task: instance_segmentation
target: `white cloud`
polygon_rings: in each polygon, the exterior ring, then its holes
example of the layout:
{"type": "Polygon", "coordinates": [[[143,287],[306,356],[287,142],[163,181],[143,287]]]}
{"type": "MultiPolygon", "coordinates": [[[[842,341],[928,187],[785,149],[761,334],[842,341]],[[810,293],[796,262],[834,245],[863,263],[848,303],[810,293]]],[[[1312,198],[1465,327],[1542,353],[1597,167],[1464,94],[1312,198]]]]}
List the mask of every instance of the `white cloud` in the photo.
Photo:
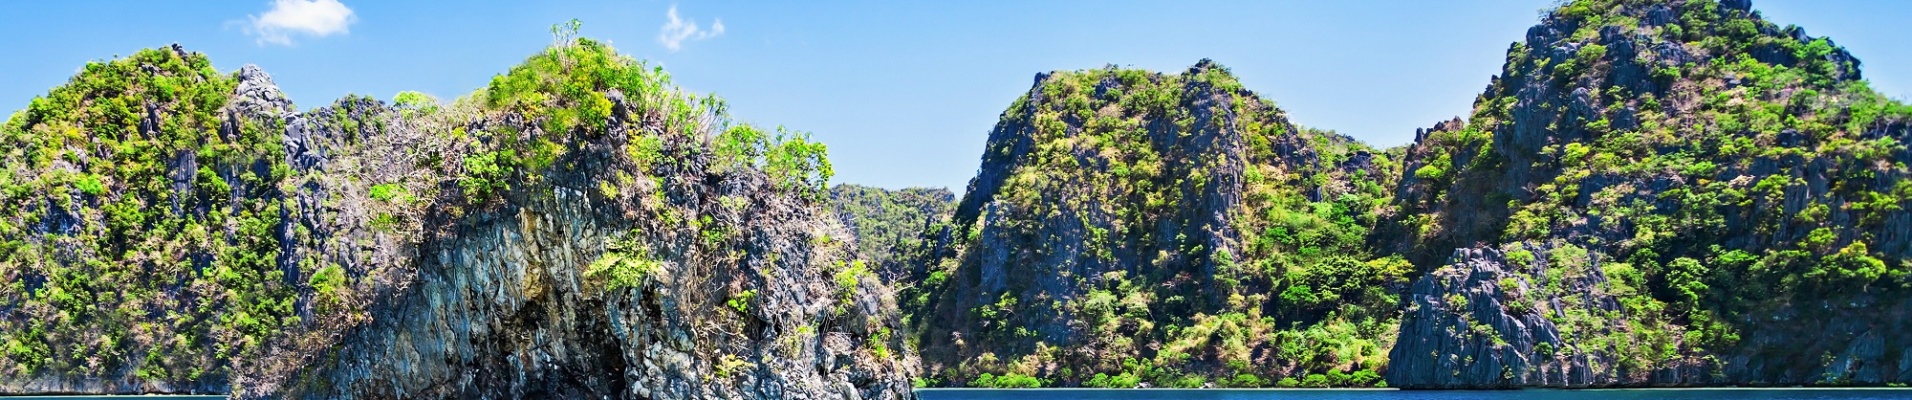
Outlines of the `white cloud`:
{"type": "Polygon", "coordinates": [[[721,19],[714,19],[709,29],[704,29],[694,21],[685,20],[679,17],[676,6],[672,4],[667,13],[668,22],[660,30],[658,41],[668,49],[674,51],[680,50],[684,42],[706,39],[722,35],[725,31],[725,27],[721,19]]]}
{"type": "Polygon", "coordinates": [[[337,0],[274,0],[271,9],[260,15],[248,16],[250,20],[246,28],[247,33],[254,36],[259,44],[292,45],[294,35],[318,37],[349,33],[348,26],[355,23],[357,19],[353,11],[337,0]]]}

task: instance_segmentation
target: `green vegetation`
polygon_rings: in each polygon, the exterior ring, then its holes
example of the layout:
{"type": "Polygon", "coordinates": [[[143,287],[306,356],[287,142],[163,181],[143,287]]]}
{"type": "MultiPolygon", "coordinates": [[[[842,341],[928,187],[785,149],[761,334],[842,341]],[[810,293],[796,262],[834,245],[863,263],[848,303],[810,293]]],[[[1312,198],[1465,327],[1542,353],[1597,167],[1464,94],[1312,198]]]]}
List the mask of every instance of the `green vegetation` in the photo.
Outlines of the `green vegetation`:
{"type": "MultiPolygon", "coordinates": [[[[241,73],[217,73],[206,58],[174,47],[92,64],[0,124],[0,376],[109,380],[127,376],[169,387],[244,382],[234,368],[321,354],[338,333],[362,323],[382,278],[404,279],[418,245],[473,221],[494,221],[532,199],[601,207],[621,225],[583,272],[595,302],[682,281],[684,301],[722,312],[720,332],[774,321],[776,265],[804,265],[832,300],[831,313],[865,323],[851,340],[885,362],[921,350],[928,374],[918,384],[987,387],[1381,387],[1409,281],[1443,265],[1456,248],[1498,247],[1512,268],[1486,292],[1429,296],[1456,314],[1499,300],[1512,315],[1539,315],[1558,329],[1563,342],[1537,345],[1535,354],[1553,357],[1595,355],[1625,380],[1696,365],[1718,375],[1722,359],[1756,355],[1764,364],[1830,367],[1863,333],[1822,335],[1814,329],[1899,321],[1912,284],[1906,225],[1912,194],[1912,151],[1899,139],[1912,123],[1912,107],[1869,89],[1852,57],[1831,42],[1709,0],[1680,1],[1658,17],[1632,0],[1578,0],[1551,10],[1539,42],[1513,44],[1505,67],[1464,122],[1443,123],[1410,148],[1384,150],[1288,122],[1284,112],[1245,89],[1227,69],[1206,60],[1178,76],[1117,68],[1049,73],[1006,110],[983,155],[983,171],[962,203],[945,191],[826,186],[834,173],[825,147],[802,132],[732,123],[721,99],[681,92],[664,72],[576,34],[577,22],[554,27],[555,43],[467,97],[445,103],[418,92],[398,92],[390,106],[355,96],[297,117],[317,134],[296,145],[332,149],[333,167],[290,153],[281,111],[237,95],[241,73]],[[802,232],[807,259],[793,260],[760,249],[767,233],[745,226],[759,210],[786,217],[792,202],[811,207],[827,196],[856,235],[858,260],[826,233],[802,232]],[[894,330],[860,311],[878,276],[898,287],[908,329],[894,330]],[[711,193],[697,188],[719,181],[776,193],[711,193]]],[[[730,354],[705,360],[721,379],[737,377],[757,364],[730,354]]],[[[818,321],[804,321],[776,343],[799,351],[816,341],[818,321]]],[[[1489,324],[1452,333],[1506,342],[1489,324]]],[[[1809,384],[1849,384],[1851,377],[1828,374],[1809,384]]]]}
{"type": "Polygon", "coordinates": [[[605,249],[600,258],[590,264],[584,273],[587,278],[602,281],[606,290],[613,290],[640,287],[646,279],[660,271],[660,266],[657,261],[652,260],[644,246],[631,237],[605,239],[605,249]]]}
{"type": "Polygon", "coordinates": [[[371,198],[379,201],[388,202],[396,201],[409,202],[411,197],[404,186],[394,183],[388,183],[384,184],[374,185],[369,189],[369,195],[371,198]]]}
{"type": "MultiPolygon", "coordinates": [[[[273,385],[327,350],[348,330],[373,319],[368,304],[416,273],[415,249],[473,221],[488,220],[530,198],[578,195],[648,225],[607,239],[601,256],[583,269],[596,294],[643,287],[666,274],[658,254],[682,254],[656,248],[651,231],[688,229],[701,240],[698,263],[735,266],[777,260],[743,260],[748,232],[733,218],[711,215],[683,201],[687,173],[764,184],[765,195],[724,197],[722,206],[734,212],[765,208],[765,198],[822,199],[832,172],[824,146],[803,133],[779,128],[773,133],[730,122],[720,99],[688,95],[672,85],[667,74],[589,39],[577,38],[572,24],[563,39],[472,95],[445,103],[418,92],[400,92],[389,106],[357,95],[286,119],[275,91],[239,93],[243,73],[217,73],[204,56],[177,49],[144,50],[125,59],[90,63],[67,84],[52,90],[0,125],[0,251],[0,376],[73,380],[140,380],[166,387],[232,387],[237,392],[273,385]],[[301,135],[288,137],[286,123],[298,123],[301,135]]],[[[757,291],[745,289],[734,298],[714,300],[747,315],[757,291]]],[[[889,347],[890,336],[873,325],[857,339],[889,347]]]]}
{"type": "Polygon", "coordinates": [[[123,59],[88,63],[71,81],[37,98],[0,128],[0,184],[0,311],[0,343],[6,343],[0,374],[19,376],[99,373],[137,369],[140,376],[159,382],[184,382],[222,374],[235,360],[258,356],[264,343],[299,322],[297,285],[287,274],[311,274],[312,270],[280,268],[283,198],[276,184],[289,175],[276,119],[232,118],[223,113],[238,83],[236,75],[217,73],[204,56],[175,49],[143,50],[123,59]]]}
{"type": "Polygon", "coordinates": [[[969,383],[972,387],[1008,389],[1019,388],[1039,388],[1044,386],[1044,382],[1040,379],[1026,375],[1010,374],[998,377],[993,374],[984,372],[969,383]]]}
{"type": "MultiPolygon", "coordinates": [[[[1904,317],[1887,310],[1909,291],[1908,239],[1899,234],[1912,189],[1898,132],[1912,124],[1912,107],[1883,97],[1860,81],[1856,61],[1828,40],[1762,20],[1757,13],[1703,0],[1670,4],[1670,20],[1653,4],[1618,0],[1564,2],[1548,16],[1541,42],[1513,44],[1505,70],[1477,103],[1471,119],[1441,124],[1404,151],[1377,151],[1332,134],[1289,125],[1275,108],[1246,93],[1225,69],[1205,63],[1177,76],[1115,69],[1050,73],[1006,110],[983,155],[983,169],[947,225],[932,225],[921,238],[948,243],[906,254],[912,287],[899,293],[935,384],[978,386],[1322,387],[1380,385],[1407,280],[1442,265],[1458,247],[1500,246],[1517,274],[1501,281],[1498,303],[1517,315],[1541,314],[1559,328],[1565,343],[1536,350],[1548,354],[1598,354],[1623,382],[1648,379],[1653,371],[1697,365],[1723,375],[1721,359],[1751,354],[1786,365],[1829,365],[1850,339],[1798,344],[1841,319],[1872,321],[1873,330],[1904,317]],[[1804,320],[1773,326],[1767,315],[1804,320]]],[[[1464,311],[1484,294],[1450,294],[1439,300],[1453,312],[1464,311]]],[[[1477,324],[1463,333],[1505,342],[1491,327],[1477,324]]],[[[1835,376],[1810,383],[1839,384],[1851,378],[1835,376]]]]}
{"type": "Polygon", "coordinates": [[[750,125],[740,125],[731,127],[718,136],[715,146],[718,171],[747,170],[757,170],[765,173],[783,189],[799,191],[810,194],[814,200],[822,200],[827,194],[827,182],[834,173],[827,159],[827,147],[821,143],[810,141],[808,133],[794,132],[779,127],[774,137],[750,125]]]}
{"type": "Polygon", "coordinates": [[[912,188],[893,190],[847,184],[838,184],[830,189],[831,204],[840,220],[855,234],[859,256],[873,266],[881,277],[890,282],[900,282],[910,274],[912,267],[904,262],[928,250],[924,238],[920,235],[932,226],[946,223],[953,206],[953,194],[944,189],[912,188]]]}
{"type": "MultiPolygon", "coordinates": [[[[497,77],[479,95],[479,102],[488,112],[512,114],[534,122],[528,126],[474,131],[471,138],[489,149],[464,157],[458,183],[469,200],[481,203],[513,188],[511,182],[535,182],[546,168],[577,169],[576,161],[592,155],[578,150],[598,151],[585,148],[584,142],[610,135],[624,144],[612,155],[631,165],[647,168],[659,162],[681,162],[685,160],[661,160],[666,144],[684,145],[700,132],[715,132],[716,172],[764,173],[781,188],[821,200],[827,193],[827,182],[833,173],[824,144],[810,140],[808,133],[778,129],[774,136],[750,125],[731,125],[723,102],[714,96],[694,97],[676,90],[666,72],[616,52],[601,42],[575,36],[576,23],[557,27],[561,42],[497,77]],[[619,125],[635,120],[656,121],[660,126],[637,129],[619,125]]],[[[603,180],[603,192],[620,194],[632,183],[627,178],[603,180]]]]}
{"type": "Polygon", "coordinates": [[[754,290],[746,290],[735,295],[726,301],[726,305],[739,313],[748,313],[752,299],[757,296],[757,292],[754,290]]]}
{"type": "MultiPolygon", "coordinates": [[[[1838,319],[1901,319],[1864,307],[1820,307],[1824,304],[1859,304],[1904,297],[1912,261],[1904,258],[1904,242],[1882,221],[1904,217],[1909,184],[1905,145],[1882,131],[1905,128],[1912,108],[1871,90],[1858,76],[1857,62],[1828,42],[1709,0],[1687,1],[1673,8],[1677,20],[1659,26],[1642,23],[1650,7],[1618,0],[1583,0],[1562,4],[1544,24],[1576,29],[1560,43],[1520,43],[1510,48],[1504,72],[1478,101],[1466,125],[1434,130],[1410,152],[1409,194],[1394,225],[1416,265],[1434,266],[1454,248],[1481,243],[1570,243],[1547,256],[1599,264],[1623,309],[1613,313],[1593,311],[1549,316],[1578,334],[1582,349],[1612,347],[1622,374],[1638,378],[1653,370],[1712,357],[1754,353],[1771,365],[1819,365],[1818,357],[1844,344],[1802,345],[1788,341],[1741,342],[1743,337],[1816,337],[1814,329],[1838,319]],[[1553,48],[1578,48],[1571,59],[1551,64],[1553,48]],[[1802,315],[1804,320],[1771,325],[1769,315],[1802,315]],[[1516,115],[1539,115],[1540,122],[1523,121],[1516,115]],[[1652,79],[1626,80],[1643,72],[1652,79]]],[[[1564,296],[1554,288],[1543,288],[1541,296],[1564,296]]]]}
{"type": "Polygon", "coordinates": [[[998,182],[982,181],[949,224],[932,226],[928,238],[958,237],[950,246],[914,256],[914,287],[900,292],[931,376],[951,384],[980,387],[1080,386],[1127,387],[1273,386],[1284,378],[1336,386],[1377,385],[1398,316],[1397,295],[1411,269],[1401,258],[1374,255],[1365,243],[1399,171],[1394,154],[1369,148],[1339,134],[1293,126],[1279,109],[1243,90],[1227,69],[1206,61],[1182,76],[1112,68],[1049,74],[1007,110],[984,156],[984,171],[1005,171],[998,182]],[[981,255],[999,250],[1011,254],[1007,260],[988,261],[981,255]],[[981,293],[990,303],[969,303],[961,293],[981,293]],[[1237,195],[1239,201],[1219,202],[1213,196],[1237,195]],[[1011,145],[1026,141],[1027,154],[1011,145]]]}
{"type": "Polygon", "coordinates": [[[414,91],[402,91],[395,95],[393,101],[393,107],[412,112],[426,114],[436,113],[440,111],[440,105],[437,99],[433,98],[428,95],[414,91]]]}

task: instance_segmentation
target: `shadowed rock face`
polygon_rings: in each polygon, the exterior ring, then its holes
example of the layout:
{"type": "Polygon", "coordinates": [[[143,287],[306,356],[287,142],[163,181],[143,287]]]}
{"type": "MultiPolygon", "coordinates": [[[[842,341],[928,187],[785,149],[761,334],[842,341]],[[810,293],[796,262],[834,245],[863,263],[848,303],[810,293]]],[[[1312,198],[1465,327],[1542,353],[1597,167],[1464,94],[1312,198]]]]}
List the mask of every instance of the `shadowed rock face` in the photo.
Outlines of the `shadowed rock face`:
{"type": "MultiPolygon", "coordinates": [[[[523,206],[474,219],[452,236],[425,246],[417,286],[375,306],[373,322],[352,331],[337,349],[328,350],[299,378],[310,385],[295,386],[286,394],[309,398],[390,398],[413,397],[503,398],[588,398],[605,397],[672,398],[913,399],[907,381],[896,377],[913,367],[902,360],[877,358],[868,349],[870,338],[858,338],[836,328],[872,325],[894,330],[892,309],[875,278],[863,278],[849,303],[837,303],[828,274],[815,269],[848,253],[846,249],[811,246],[809,238],[844,234],[827,220],[810,217],[799,204],[766,204],[758,212],[720,216],[749,231],[748,253],[762,273],[696,269],[706,255],[687,245],[683,254],[660,253],[659,260],[671,260],[653,280],[639,287],[598,292],[584,275],[587,267],[604,252],[606,240],[643,224],[611,218],[582,194],[559,186],[547,194],[529,195],[523,206]],[[706,279],[751,289],[757,301],[742,315],[729,308],[711,308],[706,279]]],[[[663,229],[652,240],[667,242],[680,233],[663,229]]],[[[760,183],[742,182],[736,190],[757,190],[760,183]]]]}
{"type": "MultiPolygon", "coordinates": [[[[1532,259],[1526,265],[1509,262],[1505,253],[1498,249],[1469,248],[1456,250],[1449,265],[1436,270],[1416,282],[1406,300],[1406,313],[1402,319],[1401,336],[1391,354],[1388,380],[1409,388],[1452,388],[1583,387],[1619,384],[1604,348],[1591,353],[1574,351],[1588,344],[1566,338],[1549,315],[1565,315],[1570,311],[1599,314],[1619,311],[1619,304],[1605,292],[1607,282],[1595,264],[1550,265],[1547,259],[1532,259]],[[1500,378],[1482,382],[1481,377],[1500,378]]],[[[1548,246],[1521,246],[1518,251],[1546,254],[1548,246]]]]}
{"type": "MultiPolygon", "coordinates": [[[[414,211],[419,236],[396,261],[410,268],[384,275],[355,303],[365,308],[361,318],[303,339],[321,346],[301,346],[297,339],[278,349],[281,356],[306,360],[291,366],[271,366],[241,397],[350,398],[631,398],[910,399],[915,356],[902,344],[897,314],[884,283],[854,260],[848,232],[822,206],[821,195],[795,190],[761,170],[728,163],[707,149],[713,135],[695,126],[657,132],[661,110],[625,103],[623,92],[606,94],[614,107],[604,130],[559,140],[571,149],[548,168],[518,179],[491,201],[438,197],[414,211]],[[625,147],[648,136],[659,142],[656,159],[634,160],[625,147]]],[[[326,156],[351,153],[320,145],[294,156],[315,159],[322,168],[363,167],[415,147],[458,149],[458,143],[438,147],[442,130],[541,132],[532,118],[510,112],[481,114],[472,119],[416,117],[420,110],[369,104],[370,111],[318,111],[326,117],[348,119],[347,127],[388,127],[392,131],[348,143],[391,147],[360,158],[326,156]],[[378,139],[421,136],[424,144],[378,139]]],[[[399,160],[374,169],[407,176],[428,173],[429,157],[399,160]]],[[[322,143],[363,135],[338,131],[335,124],[295,124],[322,143]]]]}

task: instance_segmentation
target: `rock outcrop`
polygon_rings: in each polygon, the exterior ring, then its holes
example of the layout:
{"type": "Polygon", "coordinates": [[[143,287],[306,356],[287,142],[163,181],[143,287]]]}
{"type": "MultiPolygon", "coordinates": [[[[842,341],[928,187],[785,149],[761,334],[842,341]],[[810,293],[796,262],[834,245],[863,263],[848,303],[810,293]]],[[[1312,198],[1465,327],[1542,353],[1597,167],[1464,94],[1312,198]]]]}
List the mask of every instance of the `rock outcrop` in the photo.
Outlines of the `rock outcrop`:
{"type": "Polygon", "coordinates": [[[0,291],[0,393],[229,393],[238,398],[649,398],[911,399],[916,364],[886,283],[856,259],[850,232],[824,207],[829,168],[822,147],[801,135],[730,123],[720,107],[676,90],[667,77],[594,41],[579,38],[536,55],[472,97],[445,105],[412,93],[392,104],[356,97],[297,114],[264,72],[250,66],[230,75],[213,74],[202,56],[171,48],[94,66],[5,127],[5,140],[33,143],[69,127],[85,134],[49,162],[11,153],[7,176],[45,176],[35,187],[82,182],[78,191],[10,190],[8,196],[67,197],[44,208],[1,207],[6,215],[41,214],[27,231],[0,223],[5,289],[0,291]],[[117,159],[123,169],[109,174],[85,167],[89,154],[135,155],[153,137],[156,157],[117,159]],[[118,112],[128,105],[146,109],[131,131],[70,116],[118,112]],[[153,218],[124,214],[138,207],[172,211],[153,218]],[[126,272],[102,261],[155,266],[126,272]]]}
{"type": "Polygon", "coordinates": [[[1382,225],[1378,242],[1404,254],[1425,272],[1410,295],[1399,341],[1390,354],[1389,384],[1409,388],[1474,388],[1739,385],[1882,385],[1912,381],[1912,331],[1906,330],[1912,254],[1906,233],[1912,186],[1907,143],[1912,110],[1864,86],[1855,58],[1828,40],[1766,21],[1744,1],[1576,1],[1561,4],[1509,49],[1506,67],[1479,98],[1473,116],[1422,131],[1409,152],[1392,223],[1382,225]]]}
{"type": "Polygon", "coordinates": [[[471,95],[448,103],[405,92],[389,103],[355,96],[301,113],[257,66],[224,74],[178,45],[88,65],[0,125],[0,394],[228,393],[237,398],[593,398],[914,399],[910,386],[1335,387],[1387,385],[1417,389],[1912,384],[1912,108],[1866,87],[1857,58],[1827,39],[1765,20],[1747,0],[1574,0],[1557,5],[1515,45],[1469,115],[1419,130],[1412,146],[1383,150],[1298,124],[1209,59],[1175,75],[1117,68],[1041,73],[989,134],[977,173],[960,200],[944,190],[831,187],[825,148],[801,133],[733,123],[719,100],[683,93],[662,71],[570,34],[471,95]]]}
{"type": "Polygon", "coordinates": [[[1606,337],[1614,332],[1612,327],[1577,325],[1562,326],[1566,317],[1607,317],[1621,310],[1595,260],[1561,258],[1557,263],[1546,257],[1551,247],[1521,243],[1513,246],[1516,262],[1500,249],[1482,248],[1457,249],[1447,265],[1416,281],[1407,297],[1400,338],[1390,358],[1389,380],[1408,383],[1400,386],[1410,388],[1453,388],[1583,387],[1606,386],[1618,383],[1608,346],[1627,346],[1626,342],[1589,343],[1588,337],[1606,337]],[[1593,328],[1595,332],[1575,332],[1576,327],[1593,328]]]}
{"type": "Polygon", "coordinates": [[[204,56],[176,46],[144,50],[124,59],[89,63],[68,83],[37,98],[0,128],[0,229],[0,374],[0,393],[222,393],[230,390],[235,360],[262,354],[260,343],[283,327],[296,324],[296,275],[288,274],[278,255],[285,241],[277,227],[286,195],[275,181],[284,171],[277,129],[293,109],[268,76],[252,66],[231,74],[216,73],[204,56]]]}
{"type": "MultiPolygon", "coordinates": [[[[832,221],[818,218],[807,204],[775,201],[754,205],[760,209],[713,214],[745,237],[739,247],[749,272],[710,268],[732,253],[708,254],[697,248],[695,231],[619,219],[619,212],[561,184],[547,192],[527,194],[522,206],[469,219],[454,237],[426,245],[417,286],[373,307],[374,321],[353,331],[337,348],[324,351],[285,394],[309,398],[512,398],[563,397],[863,399],[911,398],[908,380],[898,379],[915,366],[898,357],[906,350],[886,333],[895,330],[893,308],[877,279],[857,276],[848,288],[837,286],[822,269],[847,258],[842,244],[812,245],[810,241],[845,233],[832,221]],[[654,256],[662,263],[644,285],[600,293],[586,270],[620,240],[667,244],[654,256]]],[[[696,195],[712,197],[760,195],[765,182],[745,180],[696,195]]]]}
{"type": "Polygon", "coordinates": [[[1246,89],[1221,65],[1205,60],[1177,75],[1113,68],[1038,74],[1032,88],[1005,111],[985,146],[980,167],[948,225],[934,228],[923,238],[931,250],[913,259],[915,288],[900,293],[930,374],[941,384],[967,386],[1269,386],[1310,381],[1309,385],[1363,386],[1376,384],[1394,300],[1387,287],[1403,287],[1404,262],[1366,254],[1364,242],[1371,209],[1395,173],[1390,156],[1334,133],[1291,125],[1282,111],[1246,89]]]}
{"type": "MultiPolygon", "coordinates": [[[[1559,388],[1716,386],[1881,385],[1904,381],[1912,372],[1903,362],[1885,362],[1905,322],[1880,320],[1912,311],[1903,300],[1861,296],[1844,311],[1858,317],[1826,321],[1825,325],[1749,330],[1741,340],[1754,348],[1804,347],[1803,352],[1821,354],[1820,365],[1796,365],[1761,353],[1689,356],[1658,363],[1638,362],[1643,353],[1666,352],[1675,348],[1652,348],[1651,331],[1632,326],[1640,316],[1632,315],[1613,293],[1634,290],[1608,280],[1601,270],[1601,259],[1569,244],[1514,243],[1505,250],[1488,248],[1458,248],[1448,264],[1417,281],[1408,296],[1399,339],[1392,352],[1387,376],[1393,386],[1410,389],[1559,388]]],[[[1799,315],[1770,315],[1773,324],[1797,320],[1799,315]]]]}
{"type": "MultiPolygon", "coordinates": [[[[353,115],[344,126],[396,126],[395,137],[423,136],[421,145],[464,153],[458,180],[416,180],[434,168],[428,158],[404,159],[390,167],[401,193],[430,193],[432,185],[455,185],[463,196],[440,195],[401,211],[399,226],[421,232],[411,264],[416,270],[356,303],[367,307],[362,322],[330,332],[340,338],[326,347],[283,346],[282,356],[307,359],[300,367],[273,371],[240,395],[313,398],[436,398],[617,397],[674,398],[909,399],[915,362],[900,338],[897,315],[886,286],[854,259],[848,233],[822,206],[821,180],[812,165],[769,165],[756,158],[775,151],[784,160],[827,163],[800,138],[779,143],[745,125],[714,133],[701,122],[663,120],[671,112],[707,113],[677,95],[649,93],[606,80],[604,92],[568,100],[540,85],[554,71],[537,69],[549,58],[612,60],[604,72],[660,81],[598,43],[582,41],[536,57],[500,80],[525,79],[533,86],[508,88],[497,83],[486,93],[488,104],[506,104],[523,89],[561,100],[471,114],[403,107],[353,115]],[[539,161],[506,159],[513,143],[547,141],[567,150],[541,162],[550,166],[484,176],[485,162],[523,167],[539,161]],[[536,117],[544,107],[561,110],[590,105],[596,96],[612,106],[602,125],[555,126],[536,117]],[[462,143],[434,129],[472,132],[480,141],[462,143]]],[[[313,137],[347,137],[320,124],[313,137]]]]}

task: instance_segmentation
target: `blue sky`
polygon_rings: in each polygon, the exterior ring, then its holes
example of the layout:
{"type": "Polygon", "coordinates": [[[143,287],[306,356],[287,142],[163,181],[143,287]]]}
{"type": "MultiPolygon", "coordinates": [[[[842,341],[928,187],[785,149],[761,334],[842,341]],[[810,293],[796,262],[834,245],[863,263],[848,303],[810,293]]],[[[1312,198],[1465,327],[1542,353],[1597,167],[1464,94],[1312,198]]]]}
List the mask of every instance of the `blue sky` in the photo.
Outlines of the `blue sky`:
{"type": "MultiPolygon", "coordinates": [[[[211,2],[126,2],[54,1],[13,4],[0,18],[0,110],[21,109],[33,96],[62,83],[88,60],[105,59],[175,42],[209,55],[222,71],[257,63],[273,76],[301,109],[315,108],[351,92],[387,99],[400,90],[418,90],[449,99],[471,92],[550,42],[550,24],[579,17],[585,36],[608,40],[623,52],[665,66],[686,89],[724,96],[737,120],[809,131],[829,145],[839,181],[888,187],[939,186],[961,191],[976,169],[984,139],[1002,109],[1028,88],[1036,72],[1120,65],[1174,72],[1210,57],[1232,68],[1247,87],[1276,102],[1299,124],[1338,131],[1383,147],[1411,141],[1413,130],[1467,112],[1474,97],[1499,70],[1504,53],[1554,0],[1138,2],[1134,1],[958,2],[953,3],[845,1],[816,4],[681,1],[469,2],[445,3],[348,0],[256,0],[211,2]]],[[[1864,72],[1875,88],[1902,100],[1912,93],[1911,1],[1761,0],[1754,3],[1772,21],[1803,26],[1814,36],[1830,36],[1864,61],[1864,72]]]]}

